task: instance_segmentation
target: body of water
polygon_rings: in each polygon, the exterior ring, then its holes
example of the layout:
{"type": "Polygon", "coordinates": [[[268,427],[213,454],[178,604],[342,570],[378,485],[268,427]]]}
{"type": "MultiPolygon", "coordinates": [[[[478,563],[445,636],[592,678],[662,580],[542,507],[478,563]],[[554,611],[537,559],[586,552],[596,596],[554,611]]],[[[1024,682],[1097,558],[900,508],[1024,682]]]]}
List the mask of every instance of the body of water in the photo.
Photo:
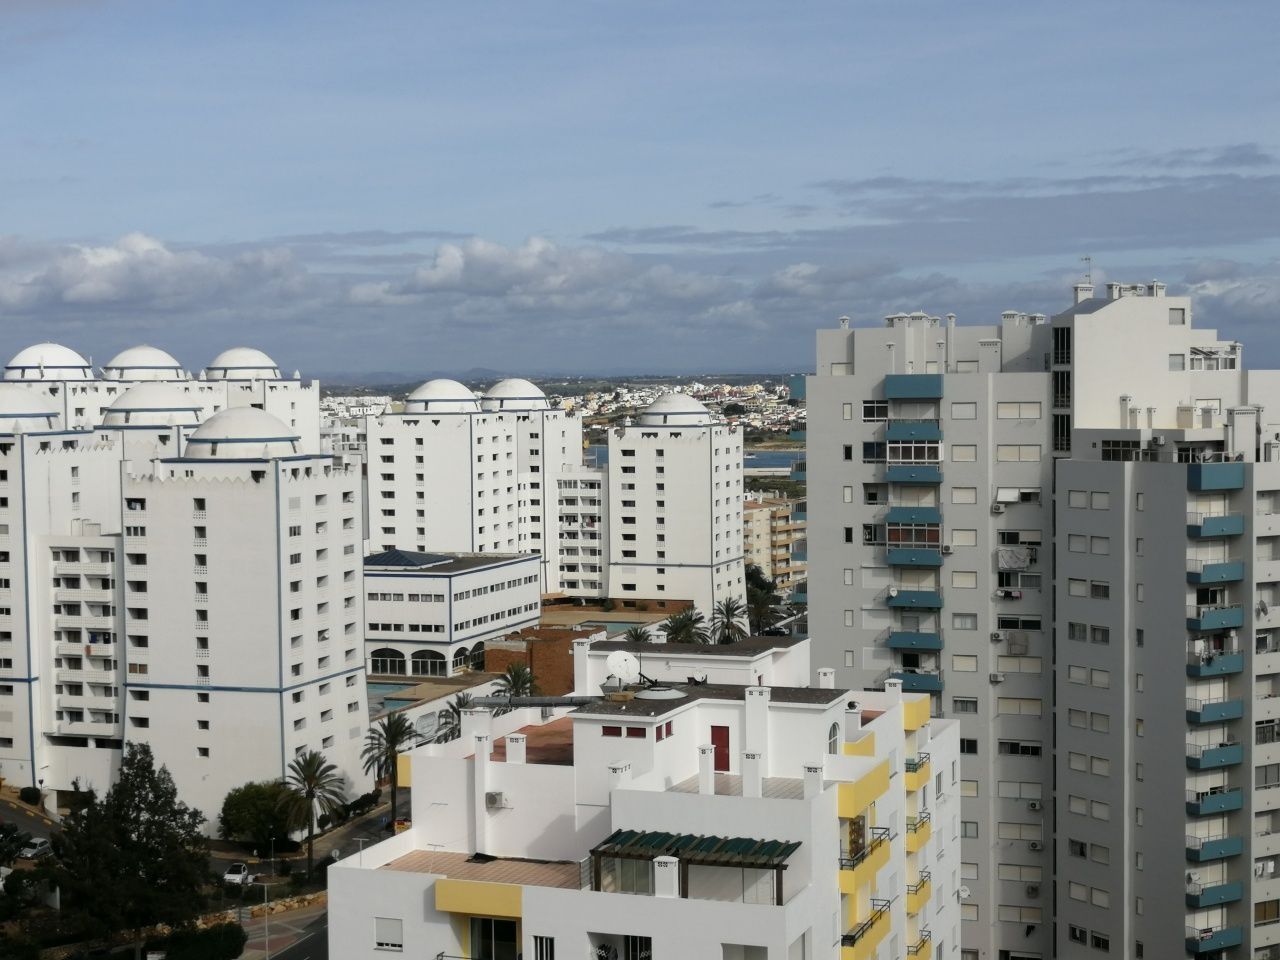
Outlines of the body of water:
{"type": "MultiPolygon", "coordinates": [[[[789,469],[794,462],[804,457],[804,450],[802,448],[787,450],[758,450],[748,449],[744,456],[744,468],[784,468],[789,469]]],[[[605,465],[608,461],[608,449],[606,445],[591,445],[587,447],[588,460],[594,457],[596,465],[605,465]]]]}

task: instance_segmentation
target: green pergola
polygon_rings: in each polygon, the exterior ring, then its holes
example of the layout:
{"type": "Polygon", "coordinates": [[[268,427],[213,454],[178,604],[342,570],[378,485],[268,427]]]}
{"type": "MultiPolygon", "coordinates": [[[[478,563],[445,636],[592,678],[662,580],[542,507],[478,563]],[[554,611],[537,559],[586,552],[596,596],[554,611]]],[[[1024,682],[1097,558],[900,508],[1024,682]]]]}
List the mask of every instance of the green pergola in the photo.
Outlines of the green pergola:
{"type": "Polygon", "coordinates": [[[660,856],[676,857],[680,862],[679,893],[682,898],[688,898],[688,867],[696,865],[750,869],[773,870],[775,875],[775,904],[781,906],[783,893],[782,871],[786,869],[786,861],[800,846],[799,842],[647,831],[617,830],[591,850],[594,890],[601,890],[601,862],[604,857],[651,861],[660,856]]]}

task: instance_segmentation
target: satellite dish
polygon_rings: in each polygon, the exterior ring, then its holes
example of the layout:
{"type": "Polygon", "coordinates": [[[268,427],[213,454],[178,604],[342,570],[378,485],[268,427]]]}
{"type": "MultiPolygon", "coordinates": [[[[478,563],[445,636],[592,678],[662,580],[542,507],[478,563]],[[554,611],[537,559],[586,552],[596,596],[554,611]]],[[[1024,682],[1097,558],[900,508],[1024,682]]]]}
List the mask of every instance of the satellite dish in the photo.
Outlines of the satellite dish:
{"type": "Polygon", "coordinates": [[[958,890],[959,899],[965,900],[969,899],[971,895],[971,892],[969,887],[965,885],[961,885],[958,890]]]}
{"type": "Polygon", "coordinates": [[[435,737],[439,729],[439,715],[436,713],[428,713],[419,717],[416,721],[414,725],[415,732],[417,736],[425,739],[431,739],[435,737]]]}
{"type": "Polygon", "coordinates": [[[632,684],[638,682],[640,678],[640,665],[638,659],[629,652],[620,650],[610,653],[606,659],[606,668],[611,676],[615,677],[623,685],[632,684]]]}

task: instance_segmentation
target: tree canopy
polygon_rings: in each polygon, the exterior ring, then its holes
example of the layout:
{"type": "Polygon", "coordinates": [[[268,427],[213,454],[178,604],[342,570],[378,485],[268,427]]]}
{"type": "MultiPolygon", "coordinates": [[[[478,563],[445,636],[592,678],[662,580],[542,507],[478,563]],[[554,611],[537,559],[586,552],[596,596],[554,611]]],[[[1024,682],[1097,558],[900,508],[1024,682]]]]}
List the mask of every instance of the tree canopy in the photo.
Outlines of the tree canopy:
{"type": "Polygon", "coordinates": [[[288,838],[291,828],[287,805],[290,792],[279,780],[247,783],[228,792],[219,817],[219,835],[224,839],[248,842],[264,856],[273,839],[278,842],[288,838]]]}

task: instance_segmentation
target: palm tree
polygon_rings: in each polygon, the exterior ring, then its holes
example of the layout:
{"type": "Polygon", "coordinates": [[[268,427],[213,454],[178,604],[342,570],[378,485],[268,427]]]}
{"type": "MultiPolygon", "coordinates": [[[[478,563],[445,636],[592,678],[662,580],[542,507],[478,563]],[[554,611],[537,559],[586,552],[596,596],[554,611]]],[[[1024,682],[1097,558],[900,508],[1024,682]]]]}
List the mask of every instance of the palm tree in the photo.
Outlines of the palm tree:
{"type": "Polygon", "coordinates": [[[521,663],[511,663],[497,681],[497,689],[499,694],[509,698],[535,696],[538,690],[533,673],[530,667],[521,663]]]}
{"type": "Polygon", "coordinates": [[[746,606],[740,598],[731,596],[715,603],[711,623],[711,634],[714,642],[722,644],[734,643],[747,637],[749,632],[743,621],[746,620],[746,606]]]}
{"type": "Polygon", "coordinates": [[[473,699],[471,694],[463,692],[455,695],[452,702],[439,713],[439,729],[435,739],[436,743],[444,743],[458,738],[461,734],[461,721],[463,712],[471,706],[473,699]]]}
{"type": "Polygon", "coordinates": [[[398,753],[412,742],[416,737],[413,726],[403,713],[392,713],[368,731],[361,755],[364,762],[364,773],[373,773],[377,779],[389,776],[391,795],[391,816],[393,823],[398,814],[398,753]]]}
{"type": "Polygon", "coordinates": [[[675,614],[662,623],[659,628],[668,643],[706,643],[710,640],[704,616],[693,607],[675,614]]]}
{"type": "Polygon", "coordinates": [[[290,763],[285,781],[290,793],[287,803],[290,817],[295,824],[306,828],[308,849],[307,864],[307,876],[311,875],[313,867],[314,841],[317,812],[331,816],[344,805],[345,779],[334,765],[326,761],[322,753],[312,750],[296,758],[290,763]]]}
{"type": "Polygon", "coordinates": [[[651,638],[647,629],[639,624],[628,628],[623,634],[621,638],[623,642],[632,643],[646,643],[651,642],[651,638]]]}
{"type": "Polygon", "coordinates": [[[773,609],[779,599],[775,593],[766,590],[754,588],[748,588],[747,601],[747,615],[754,634],[759,635],[778,619],[773,609]]]}

